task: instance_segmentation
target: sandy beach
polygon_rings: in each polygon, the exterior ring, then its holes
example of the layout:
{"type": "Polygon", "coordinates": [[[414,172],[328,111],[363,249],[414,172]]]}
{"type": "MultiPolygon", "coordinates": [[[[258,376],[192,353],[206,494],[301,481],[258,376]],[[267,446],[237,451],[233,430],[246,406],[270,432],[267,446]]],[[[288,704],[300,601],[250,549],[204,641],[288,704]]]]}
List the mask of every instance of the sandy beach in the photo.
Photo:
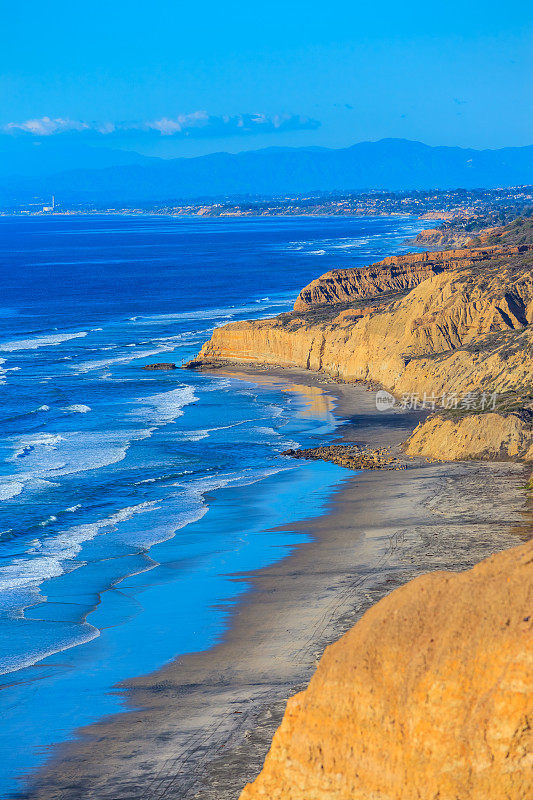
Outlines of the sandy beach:
{"type": "MultiPolygon", "coordinates": [[[[523,491],[527,470],[515,463],[431,463],[412,461],[407,470],[349,473],[323,516],[292,525],[312,538],[283,560],[256,573],[233,576],[251,587],[231,610],[230,625],[221,642],[210,650],[182,657],[157,672],[130,682],[126,688],[130,710],[79,731],[79,738],[55,751],[53,759],[32,779],[32,788],[23,796],[37,800],[157,800],[161,798],[236,800],[243,786],[258,774],[288,697],[306,685],[324,648],[352,626],[367,608],[396,587],[427,571],[467,568],[489,554],[515,544],[531,533],[532,516],[523,491]]],[[[287,389],[305,386],[318,403],[330,397],[342,422],[332,440],[396,448],[421,419],[416,413],[376,411],[374,393],[358,385],[336,384],[325,376],[297,371],[240,369],[230,373],[286,382],[287,389]]]]}

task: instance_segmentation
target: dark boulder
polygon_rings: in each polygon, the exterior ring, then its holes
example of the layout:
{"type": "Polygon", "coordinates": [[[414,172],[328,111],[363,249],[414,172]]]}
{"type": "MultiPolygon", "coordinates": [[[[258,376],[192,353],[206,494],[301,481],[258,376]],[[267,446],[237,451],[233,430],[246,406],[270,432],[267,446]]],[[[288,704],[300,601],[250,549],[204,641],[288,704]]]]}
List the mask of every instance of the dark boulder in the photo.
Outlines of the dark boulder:
{"type": "Polygon", "coordinates": [[[142,369],[147,370],[172,370],[177,368],[175,363],[157,363],[153,364],[148,364],[143,366],[142,369]]]}

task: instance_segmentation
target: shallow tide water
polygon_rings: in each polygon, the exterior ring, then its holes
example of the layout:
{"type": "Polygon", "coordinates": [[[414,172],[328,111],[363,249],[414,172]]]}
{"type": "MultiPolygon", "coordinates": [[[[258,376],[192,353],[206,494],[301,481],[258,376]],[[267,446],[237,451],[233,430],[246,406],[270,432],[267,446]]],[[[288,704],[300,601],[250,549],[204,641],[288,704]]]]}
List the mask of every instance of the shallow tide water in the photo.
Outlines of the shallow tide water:
{"type": "Polygon", "coordinates": [[[182,363],[194,355],[215,326],[234,320],[270,316],[290,308],[300,287],[330,268],[362,265],[407,248],[402,241],[424,226],[413,219],[275,218],[232,220],[79,216],[71,217],[0,218],[2,240],[0,318],[0,553],[0,797],[7,797],[24,788],[24,775],[38,767],[58,743],[74,735],[75,729],[123,707],[124,694],[112,690],[120,681],[155,670],[179,654],[209,648],[223,633],[228,610],[248,587],[232,577],[277,561],[305,539],[305,531],[278,533],[271,529],[318,514],[346,472],[335,465],[289,461],[279,453],[290,446],[311,446],[336,426],[327,397],[303,386],[295,391],[280,381],[208,375],[185,371],[147,372],[140,367],[158,360],[182,363]]]}

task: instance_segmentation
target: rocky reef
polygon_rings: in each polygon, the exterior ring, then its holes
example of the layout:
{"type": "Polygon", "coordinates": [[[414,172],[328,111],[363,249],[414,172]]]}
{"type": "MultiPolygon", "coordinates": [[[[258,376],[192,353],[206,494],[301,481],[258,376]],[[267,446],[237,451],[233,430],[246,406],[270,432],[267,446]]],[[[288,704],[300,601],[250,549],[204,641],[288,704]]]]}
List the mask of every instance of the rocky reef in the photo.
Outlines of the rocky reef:
{"type": "Polygon", "coordinates": [[[240,800],[416,800],[522,800],[533,795],[533,541],[494,556],[463,573],[430,573],[398,589],[371,608],[347,634],[326,650],[307,689],[290,699],[260,776],[243,790],[240,800]]]}
{"type": "Polygon", "coordinates": [[[383,448],[373,449],[347,444],[343,445],[330,445],[301,449],[290,449],[283,451],[281,455],[299,459],[318,460],[325,460],[347,468],[357,470],[368,469],[372,470],[379,469],[405,469],[405,464],[392,455],[389,448],[383,448]]]}
{"type": "Polygon", "coordinates": [[[141,369],[147,370],[164,371],[177,369],[176,363],[164,362],[162,363],[155,363],[144,365],[141,369]]]}

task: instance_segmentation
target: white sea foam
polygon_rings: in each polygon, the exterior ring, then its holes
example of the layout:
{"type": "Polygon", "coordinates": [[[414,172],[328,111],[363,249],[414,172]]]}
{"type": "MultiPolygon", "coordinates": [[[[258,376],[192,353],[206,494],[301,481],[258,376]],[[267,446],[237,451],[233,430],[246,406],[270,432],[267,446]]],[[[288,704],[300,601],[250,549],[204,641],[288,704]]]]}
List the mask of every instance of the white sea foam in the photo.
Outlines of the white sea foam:
{"type": "Polygon", "coordinates": [[[74,404],[63,408],[64,411],[75,413],[81,413],[85,414],[91,411],[91,407],[87,405],[81,404],[74,404]]]}
{"type": "Polygon", "coordinates": [[[359,238],[345,238],[337,240],[332,240],[328,242],[329,246],[333,249],[348,249],[359,248],[368,245],[370,241],[367,237],[361,237],[359,238]]]}
{"type": "MultiPolygon", "coordinates": [[[[179,489],[178,493],[166,497],[165,501],[159,501],[150,518],[150,524],[143,526],[143,529],[132,531],[125,528],[114,535],[115,540],[119,539],[132,546],[149,547],[172,538],[178,530],[202,518],[208,510],[204,495],[209,492],[232,486],[236,487],[250,485],[277,473],[293,469],[293,465],[272,468],[258,469],[245,469],[240,472],[225,473],[196,479],[189,483],[179,483],[172,484],[179,489]]],[[[154,479],[147,479],[138,483],[154,482],[154,479]]]]}
{"type": "Polygon", "coordinates": [[[0,650],[0,676],[18,670],[32,666],[50,656],[78,645],[84,644],[99,636],[99,630],[86,622],[81,623],[61,622],[56,621],[48,622],[37,620],[9,620],[9,641],[14,640],[20,644],[20,638],[14,634],[13,625],[24,625],[24,634],[28,635],[30,626],[32,637],[31,644],[23,639],[25,648],[23,652],[16,652],[12,645],[8,651],[0,650]]]}
{"type": "Polygon", "coordinates": [[[157,325],[166,324],[174,321],[201,320],[207,320],[221,318],[231,318],[239,314],[252,313],[257,312],[257,303],[263,303],[271,305],[279,304],[269,298],[260,300],[256,300],[254,305],[231,306],[207,309],[203,310],[181,312],[172,314],[150,315],[133,317],[128,320],[135,324],[152,325],[157,325]]]}
{"type": "Polygon", "coordinates": [[[304,251],[306,255],[324,255],[329,251],[349,249],[358,249],[369,244],[371,239],[367,236],[361,237],[344,237],[325,239],[318,239],[292,242],[285,246],[286,250],[300,252],[304,251]]]}
{"type": "Polygon", "coordinates": [[[0,481],[0,501],[4,501],[16,497],[24,491],[29,489],[33,493],[37,493],[57,486],[58,484],[45,480],[37,478],[33,478],[24,476],[24,480],[0,481]]]}
{"type": "Polygon", "coordinates": [[[275,468],[255,469],[245,469],[241,472],[227,473],[214,476],[208,476],[197,479],[188,484],[178,483],[173,485],[181,491],[166,498],[164,505],[155,510],[150,519],[150,525],[146,525],[142,530],[117,532],[116,537],[132,545],[149,547],[172,538],[178,530],[201,519],[209,510],[204,498],[205,493],[232,486],[236,487],[250,485],[278,473],[295,467],[284,466],[275,468]],[[176,504],[176,510],[171,506],[176,504]]]}
{"type": "Polygon", "coordinates": [[[208,476],[195,480],[191,485],[191,490],[201,496],[205,493],[232,486],[237,487],[251,485],[266,478],[292,468],[288,466],[287,466],[260,469],[254,468],[245,468],[241,472],[225,473],[215,476],[208,476]]]}
{"type": "Polygon", "coordinates": [[[268,426],[259,426],[252,429],[252,432],[275,440],[275,448],[277,452],[287,449],[300,447],[300,443],[292,439],[289,439],[284,436],[282,431],[280,431],[268,426]]]}
{"type": "Polygon", "coordinates": [[[80,332],[39,336],[32,338],[11,341],[0,343],[0,351],[7,352],[30,350],[58,345],[66,341],[87,336],[87,331],[80,332]]]}
{"type": "Polygon", "coordinates": [[[277,418],[278,418],[282,415],[284,410],[282,407],[271,404],[269,404],[266,408],[270,413],[272,417],[277,418]]]}
{"type": "MultiPolygon", "coordinates": [[[[32,626],[32,640],[35,646],[18,654],[13,649],[3,652],[0,658],[0,672],[5,673],[40,661],[51,654],[74,647],[99,635],[98,629],[86,624],[47,622],[32,618],[31,608],[38,606],[45,600],[41,593],[44,582],[84,566],[82,549],[85,543],[99,536],[112,534],[114,542],[123,542],[131,546],[147,548],[173,537],[178,530],[201,519],[208,509],[204,497],[205,493],[229,486],[246,486],[288,469],[289,467],[261,469],[251,469],[198,479],[190,484],[176,484],[180,491],[168,497],[163,506],[160,499],[128,507],[95,522],[71,527],[55,535],[33,540],[28,544],[26,552],[0,568],[0,608],[10,612],[12,624],[16,624],[16,616],[22,617],[23,610],[31,607],[27,613],[29,619],[20,622],[32,626]],[[150,512],[150,523],[142,526],[121,525],[137,515],[150,512]]],[[[66,510],[76,510],[76,506],[66,510]]]]}
{"type": "Polygon", "coordinates": [[[149,520],[150,524],[146,524],[141,528],[134,530],[124,528],[118,530],[114,537],[115,541],[119,540],[130,546],[149,548],[173,538],[177,531],[194,522],[198,521],[209,510],[201,494],[193,489],[186,489],[167,497],[164,504],[153,509],[149,520]]]}
{"type": "Polygon", "coordinates": [[[182,440],[195,442],[207,438],[212,433],[233,428],[253,420],[243,420],[241,421],[222,426],[215,426],[207,429],[189,430],[180,430],[178,433],[174,434],[174,437],[182,440]]]}
{"type": "Polygon", "coordinates": [[[281,434],[273,428],[271,427],[265,427],[259,426],[261,427],[256,427],[255,430],[257,433],[262,434],[268,436],[274,436],[279,437],[281,434]]]}
{"type": "Polygon", "coordinates": [[[58,434],[40,433],[26,437],[20,437],[16,440],[19,443],[13,454],[8,460],[13,461],[27,457],[37,449],[48,454],[51,450],[56,450],[63,437],[58,434]]]}
{"type": "Polygon", "coordinates": [[[24,488],[24,484],[19,481],[9,481],[0,483],[0,500],[5,500],[10,499],[18,495],[22,492],[24,488]]]}
{"type": "Polygon", "coordinates": [[[241,385],[241,381],[237,381],[229,378],[217,378],[216,381],[202,383],[200,388],[202,392],[219,391],[223,389],[230,388],[235,385],[241,385]]]}
{"type": "Polygon", "coordinates": [[[44,581],[61,575],[78,567],[84,562],[74,562],[84,543],[130,519],[134,516],[152,510],[157,504],[156,500],[124,508],[108,517],[95,522],[76,526],[56,535],[40,540],[33,540],[23,557],[17,557],[9,564],[0,566],[0,591],[10,591],[22,588],[36,588],[44,581]]]}
{"type": "Polygon", "coordinates": [[[168,342],[155,349],[133,352],[115,358],[109,359],[89,361],[79,364],[73,365],[72,369],[80,374],[84,374],[93,370],[104,369],[120,364],[126,364],[134,360],[150,358],[165,352],[169,352],[176,348],[174,343],[168,342]]]}
{"type": "Polygon", "coordinates": [[[2,367],[1,364],[5,364],[6,360],[0,357],[0,384],[5,384],[5,377],[8,370],[2,367]]]}
{"type": "Polygon", "coordinates": [[[153,432],[153,428],[146,429],[105,431],[84,431],[59,433],[53,434],[45,433],[13,438],[13,455],[7,459],[15,464],[16,473],[13,478],[33,489],[35,485],[35,480],[49,479],[105,467],[123,460],[132,442],[148,438],[153,432]]]}
{"type": "Polygon", "coordinates": [[[144,407],[135,412],[135,416],[140,417],[158,425],[164,425],[172,422],[179,417],[183,415],[183,408],[187,405],[196,402],[198,398],[191,386],[184,385],[176,389],[146,397],[136,403],[144,407]]]}
{"type": "Polygon", "coordinates": [[[283,440],[279,443],[278,452],[288,449],[297,449],[301,446],[299,442],[291,439],[281,439],[283,440]]]}
{"type": "Polygon", "coordinates": [[[118,530],[121,524],[139,514],[151,511],[158,504],[154,501],[127,507],[104,519],[91,523],[73,527],[55,536],[31,542],[24,556],[15,558],[8,564],[0,567],[0,609],[9,612],[10,637],[13,636],[12,626],[17,623],[17,616],[31,634],[32,645],[28,650],[25,643],[24,652],[18,653],[11,647],[0,654],[0,674],[34,664],[53,654],[89,641],[99,635],[98,629],[86,623],[50,622],[31,619],[31,609],[29,619],[22,619],[24,609],[40,605],[45,599],[40,592],[42,583],[83,566],[85,562],[76,559],[85,543],[99,535],[118,530]]]}
{"type": "Polygon", "coordinates": [[[187,431],[183,430],[175,434],[173,438],[179,441],[184,441],[197,442],[204,439],[208,437],[211,431],[210,429],[200,429],[198,430],[191,430],[187,431]]]}
{"type": "Polygon", "coordinates": [[[56,515],[50,515],[48,518],[40,522],[39,525],[40,527],[44,527],[50,524],[51,523],[56,522],[58,518],[57,517],[56,515]]]}

